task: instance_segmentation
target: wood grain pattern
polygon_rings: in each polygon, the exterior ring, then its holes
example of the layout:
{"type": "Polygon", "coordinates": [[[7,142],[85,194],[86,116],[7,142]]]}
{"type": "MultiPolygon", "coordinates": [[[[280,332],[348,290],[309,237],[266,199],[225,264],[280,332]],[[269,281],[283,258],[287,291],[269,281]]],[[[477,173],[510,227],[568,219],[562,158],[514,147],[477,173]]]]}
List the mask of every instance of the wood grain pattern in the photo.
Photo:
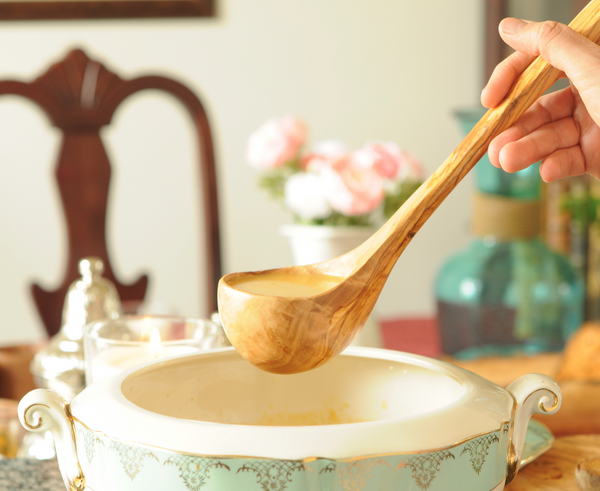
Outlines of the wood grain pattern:
{"type": "Polygon", "coordinates": [[[506,491],[581,491],[575,480],[575,469],[578,463],[587,458],[600,457],[600,435],[578,435],[569,437],[557,438],[550,450],[519,471],[513,482],[506,487],[506,491]]]}
{"type": "Polygon", "coordinates": [[[82,50],[73,50],[60,62],[50,67],[46,73],[31,83],[10,80],[0,81],[0,94],[16,94],[27,98],[42,108],[54,126],[62,131],[62,141],[55,173],[65,215],[68,237],[67,265],[61,285],[56,290],[46,290],[36,284],[31,286],[33,298],[48,335],[56,334],[61,326],[62,307],[68,286],[79,277],[78,261],[87,256],[99,256],[104,264],[104,276],[115,284],[122,301],[142,302],[149,278],[144,274],[131,284],[124,284],[115,277],[107,251],[105,226],[111,173],[111,167],[100,134],[101,127],[109,124],[118,105],[133,94],[141,90],[154,89],[169,93],[183,104],[192,118],[199,146],[199,187],[203,193],[205,257],[202,273],[207,287],[207,318],[216,308],[216,289],[221,273],[220,239],[215,167],[211,131],[205,111],[199,99],[186,87],[174,80],[158,76],[148,76],[125,80],[108,70],[101,63],[90,59],[82,50]]]}
{"type": "MultiPolygon", "coordinates": [[[[497,107],[489,110],[457,148],[437,170],[371,238],[354,250],[336,259],[309,266],[287,268],[277,271],[292,274],[328,274],[346,278],[341,284],[321,294],[303,298],[284,298],[275,296],[255,295],[238,291],[230,285],[247,277],[265,273],[241,273],[224,276],[219,285],[219,307],[224,327],[231,342],[246,359],[259,368],[277,373],[297,373],[318,367],[347,347],[362,328],[399,256],[421,227],[448,195],[484,155],[492,139],[510,126],[558,79],[560,72],[538,57],[516,81],[503,102],[497,107]]],[[[596,42],[600,39],[600,0],[592,0],[570,25],[577,31],[596,42]]]]}

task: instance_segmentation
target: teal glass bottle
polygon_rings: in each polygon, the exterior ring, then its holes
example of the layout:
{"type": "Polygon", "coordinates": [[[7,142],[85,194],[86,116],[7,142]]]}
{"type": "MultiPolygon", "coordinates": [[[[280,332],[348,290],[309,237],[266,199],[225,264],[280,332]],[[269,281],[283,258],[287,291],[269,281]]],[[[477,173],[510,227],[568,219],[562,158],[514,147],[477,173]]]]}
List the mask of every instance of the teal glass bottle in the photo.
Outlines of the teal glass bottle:
{"type": "MultiPolygon", "coordinates": [[[[540,199],[541,183],[538,164],[511,175],[491,165],[486,154],[475,167],[477,190],[474,196],[473,239],[467,247],[453,255],[444,263],[437,276],[435,287],[439,324],[443,351],[460,358],[474,358],[486,355],[507,355],[522,352],[532,353],[561,350],[566,340],[581,324],[583,319],[584,291],[583,281],[568,259],[550,250],[540,239],[540,199]]],[[[480,118],[484,110],[473,110],[456,113],[466,134],[480,118]]]]}

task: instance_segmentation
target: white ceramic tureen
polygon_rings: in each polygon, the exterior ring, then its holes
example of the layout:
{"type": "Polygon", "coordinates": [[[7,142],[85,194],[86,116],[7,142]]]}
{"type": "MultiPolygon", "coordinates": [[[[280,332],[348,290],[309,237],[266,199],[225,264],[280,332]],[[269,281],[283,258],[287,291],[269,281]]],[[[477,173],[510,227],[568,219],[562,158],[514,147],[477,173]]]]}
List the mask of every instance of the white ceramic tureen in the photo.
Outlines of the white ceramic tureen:
{"type": "Polygon", "coordinates": [[[295,375],[274,375],[250,366],[232,347],[219,350],[157,361],[91,384],[68,405],[50,390],[38,389],[23,397],[18,410],[23,425],[34,432],[48,429],[54,434],[62,476],[69,491],[161,490],[178,491],[297,491],[500,490],[515,476],[521,461],[528,423],[532,413],[552,414],[559,409],[561,397],[557,384],[545,375],[531,374],[517,380],[505,390],[479,376],[443,362],[399,352],[365,348],[351,348],[319,369],[295,375]]]}

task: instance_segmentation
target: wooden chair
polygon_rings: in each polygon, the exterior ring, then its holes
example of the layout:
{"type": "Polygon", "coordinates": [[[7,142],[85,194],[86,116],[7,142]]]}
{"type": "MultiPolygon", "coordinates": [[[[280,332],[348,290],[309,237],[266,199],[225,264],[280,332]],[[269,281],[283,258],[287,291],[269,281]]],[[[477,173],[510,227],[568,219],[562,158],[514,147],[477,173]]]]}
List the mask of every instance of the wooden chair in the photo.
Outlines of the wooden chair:
{"type": "Polygon", "coordinates": [[[66,220],[68,235],[68,259],[62,283],[58,289],[49,292],[35,283],[30,286],[36,307],[48,334],[53,335],[60,329],[62,309],[67,288],[78,276],[78,261],[85,256],[98,256],[104,261],[105,269],[104,276],[114,283],[123,302],[140,302],[144,299],[148,282],[148,275],[143,275],[131,284],[124,284],[115,277],[107,252],[105,227],[111,168],[100,134],[100,128],[109,124],[117,107],[132,94],[145,89],[156,89],[169,93],[181,102],[192,117],[199,145],[199,175],[203,192],[205,256],[203,273],[207,288],[207,316],[217,309],[216,292],[221,273],[220,239],[215,169],[212,139],[209,123],[201,102],[190,90],[177,81],[160,76],[145,76],[128,80],[122,79],[98,62],[90,59],[83,51],[77,49],[70,52],[62,61],[51,66],[46,73],[30,83],[8,80],[0,81],[0,95],[7,94],[20,95],[34,102],[45,112],[52,124],[62,132],[61,148],[55,172],[66,220]]]}

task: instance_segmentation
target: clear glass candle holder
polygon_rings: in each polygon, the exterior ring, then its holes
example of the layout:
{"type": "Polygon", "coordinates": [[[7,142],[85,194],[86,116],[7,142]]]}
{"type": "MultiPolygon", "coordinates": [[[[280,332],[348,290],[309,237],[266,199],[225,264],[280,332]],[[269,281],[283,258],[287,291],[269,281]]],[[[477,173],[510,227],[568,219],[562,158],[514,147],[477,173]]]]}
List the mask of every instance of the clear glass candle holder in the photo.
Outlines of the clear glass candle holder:
{"type": "Polygon", "coordinates": [[[84,327],[84,352],[86,379],[87,385],[135,366],[166,357],[186,354],[218,348],[226,345],[226,339],[222,328],[210,320],[164,315],[128,315],[115,319],[104,319],[90,323],[84,327]]]}

